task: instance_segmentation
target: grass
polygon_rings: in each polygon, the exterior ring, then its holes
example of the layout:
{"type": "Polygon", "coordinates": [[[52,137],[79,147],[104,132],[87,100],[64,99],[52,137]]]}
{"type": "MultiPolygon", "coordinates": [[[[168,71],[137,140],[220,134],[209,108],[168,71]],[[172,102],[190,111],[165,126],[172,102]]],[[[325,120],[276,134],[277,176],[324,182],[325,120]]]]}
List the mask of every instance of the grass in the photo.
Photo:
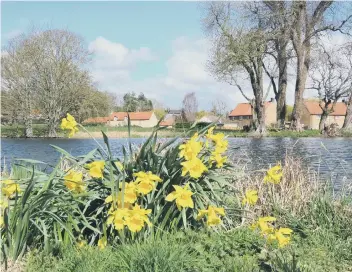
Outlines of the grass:
{"type": "MultiPolygon", "coordinates": [[[[169,232],[159,231],[150,236],[125,243],[115,243],[102,250],[94,246],[87,246],[83,248],[69,247],[60,247],[50,254],[34,249],[26,256],[26,263],[21,270],[31,272],[50,271],[54,272],[73,271],[81,272],[106,271],[136,272],[173,271],[206,272],[217,271],[298,271],[352,271],[352,228],[351,187],[344,186],[344,191],[334,192],[332,188],[319,182],[319,177],[312,171],[303,167],[298,159],[287,157],[283,166],[283,177],[280,184],[263,184],[262,179],[263,175],[257,171],[249,173],[243,168],[238,168],[231,172],[233,188],[238,194],[228,195],[225,200],[229,211],[229,216],[233,223],[215,231],[211,229],[192,230],[186,229],[169,232]],[[258,216],[270,216],[277,217],[277,225],[292,228],[294,232],[291,245],[279,249],[276,244],[270,244],[257,232],[248,227],[258,216]],[[246,207],[239,212],[242,197],[246,189],[257,189],[259,198],[257,205],[253,207],[246,207]]],[[[228,169],[223,173],[228,175],[228,169]]]]}

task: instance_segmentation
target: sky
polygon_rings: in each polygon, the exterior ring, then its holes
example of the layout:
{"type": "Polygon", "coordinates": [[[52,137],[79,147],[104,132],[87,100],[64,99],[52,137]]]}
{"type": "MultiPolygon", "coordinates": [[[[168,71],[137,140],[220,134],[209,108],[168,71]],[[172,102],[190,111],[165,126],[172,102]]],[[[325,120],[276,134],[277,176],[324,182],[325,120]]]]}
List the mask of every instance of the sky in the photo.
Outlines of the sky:
{"type": "MultiPolygon", "coordinates": [[[[210,110],[213,102],[218,99],[225,102],[229,110],[233,109],[238,102],[246,102],[236,88],[226,83],[216,81],[208,71],[206,64],[209,58],[210,45],[202,28],[202,6],[197,2],[88,2],[7,2],[1,1],[1,46],[5,45],[9,39],[21,33],[29,30],[30,26],[36,26],[67,29],[83,37],[87,48],[93,52],[93,59],[89,65],[89,69],[99,89],[115,93],[120,96],[127,92],[143,93],[149,98],[155,99],[168,108],[177,109],[181,107],[183,98],[186,93],[195,92],[198,100],[199,109],[210,110]]],[[[288,91],[288,103],[293,105],[293,84],[289,84],[288,91]]],[[[246,94],[251,92],[249,82],[243,82],[246,94]]],[[[273,96],[271,91],[268,99],[273,96]]]]}

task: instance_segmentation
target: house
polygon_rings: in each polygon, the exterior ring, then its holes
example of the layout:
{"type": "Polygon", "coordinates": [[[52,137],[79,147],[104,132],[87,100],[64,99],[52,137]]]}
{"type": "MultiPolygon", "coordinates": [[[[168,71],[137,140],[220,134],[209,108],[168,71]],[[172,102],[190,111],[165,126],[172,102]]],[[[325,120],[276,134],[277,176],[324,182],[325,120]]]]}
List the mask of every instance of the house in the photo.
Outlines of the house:
{"type": "Polygon", "coordinates": [[[222,126],[223,124],[223,122],[221,118],[217,116],[213,115],[206,115],[196,121],[198,123],[210,124],[211,123],[216,123],[217,126],[222,126]]]}
{"type": "Polygon", "coordinates": [[[83,121],[82,123],[85,124],[107,124],[110,119],[109,117],[96,117],[92,118],[89,118],[83,121]]]}
{"type": "MultiPolygon", "coordinates": [[[[305,100],[303,104],[304,104],[301,121],[305,128],[310,129],[319,129],[319,124],[321,117],[322,112],[322,108],[320,107],[319,101],[315,101],[305,100]]],[[[326,121],[326,125],[329,125],[333,123],[337,123],[340,128],[341,128],[344,122],[345,117],[347,109],[346,103],[342,102],[337,102],[332,113],[329,114],[326,121]]],[[[320,105],[324,108],[324,104],[320,105]]]]}
{"type": "Polygon", "coordinates": [[[164,127],[171,128],[175,125],[176,121],[176,117],[172,116],[165,116],[164,120],[159,123],[160,127],[164,127]]]}
{"type": "MultiPolygon", "coordinates": [[[[128,113],[129,114],[131,126],[149,127],[153,127],[157,125],[158,121],[157,117],[156,116],[153,111],[148,111],[150,112],[132,112],[128,113]]],[[[127,112],[113,112],[110,116],[107,124],[110,126],[126,126],[128,125],[127,112]]]]}
{"type": "MultiPolygon", "coordinates": [[[[235,121],[237,124],[239,128],[243,128],[245,126],[249,126],[251,123],[253,119],[253,110],[250,104],[248,103],[239,103],[234,110],[232,110],[228,117],[231,121],[235,121]]],[[[276,106],[276,102],[272,98],[269,102],[265,102],[265,124],[268,125],[276,124],[277,120],[276,106]]]]}

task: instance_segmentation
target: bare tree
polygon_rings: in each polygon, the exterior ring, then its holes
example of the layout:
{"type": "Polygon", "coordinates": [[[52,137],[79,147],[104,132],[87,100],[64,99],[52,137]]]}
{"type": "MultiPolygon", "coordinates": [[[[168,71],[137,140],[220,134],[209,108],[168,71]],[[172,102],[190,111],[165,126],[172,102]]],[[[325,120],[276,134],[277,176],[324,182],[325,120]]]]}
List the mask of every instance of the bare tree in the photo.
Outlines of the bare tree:
{"type": "Polygon", "coordinates": [[[352,71],[351,60],[348,62],[348,51],[344,45],[340,49],[336,48],[331,49],[327,49],[323,47],[319,50],[316,51],[312,58],[312,65],[310,73],[310,78],[312,82],[310,89],[314,89],[317,90],[320,101],[319,105],[322,111],[319,127],[321,131],[324,129],[326,121],[329,115],[334,112],[335,107],[338,100],[349,95],[352,90],[352,71]]]}
{"type": "Polygon", "coordinates": [[[346,102],[347,108],[344,123],[342,128],[345,130],[352,130],[352,91],[351,91],[349,96],[346,102]]]}
{"type": "Polygon", "coordinates": [[[254,23],[247,21],[240,22],[235,20],[240,12],[241,6],[235,3],[227,2],[211,2],[207,6],[208,15],[205,20],[207,30],[212,36],[213,44],[213,54],[209,65],[212,73],[220,80],[225,81],[237,87],[242,94],[250,103],[253,109],[253,125],[257,133],[262,134],[266,133],[265,122],[265,96],[263,86],[263,66],[267,41],[260,21],[254,23]],[[239,83],[238,78],[241,75],[247,75],[250,81],[254,98],[252,99],[245,94],[242,87],[239,83]]]}
{"type": "Polygon", "coordinates": [[[216,100],[212,102],[212,110],[213,114],[217,115],[218,116],[225,117],[227,115],[228,111],[228,107],[227,103],[223,100],[219,98],[216,99],[216,100]]]}
{"type": "Polygon", "coordinates": [[[184,98],[182,103],[183,107],[183,112],[185,116],[185,119],[189,122],[193,122],[196,120],[196,116],[198,109],[198,104],[195,93],[193,92],[191,93],[187,93],[184,98]]]}
{"type": "MultiPolygon", "coordinates": [[[[342,32],[343,27],[352,19],[352,15],[347,13],[347,17],[336,21],[333,13],[328,16],[324,16],[328,10],[332,11],[333,1],[320,1],[316,2],[298,1],[293,1],[291,9],[291,21],[290,34],[297,61],[296,68],[295,97],[295,102],[292,117],[292,128],[296,130],[301,130],[301,118],[303,103],[303,95],[306,85],[307,77],[311,62],[311,50],[315,39],[325,31],[338,31],[342,32]]],[[[335,6],[340,5],[337,2],[335,6]]]]}
{"type": "Polygon", "coordinates": [[[73,33],[65,30],[54,29],[37,32],[30,36],[28,50],[32,55],[31,61],[35,69],[35,74],[34,78],[35,84],[36,96],[43,115],[47,121],[49,133],[49,137],[56,137],[56,129],[60,120],[66,113],[75,109],[82,100],[81,91],[92,85],[89,74],[82,69],[83,65],[87,63],[89,55],[88,51],[85,49],[84,42],[80,37],[73,33]]]}
{"type": "Polygon", "coordinates": [[[31,61],[31,54],[28,50],[30,46],[28,42],[29,35],[22,34],[10,40],[4,48],[1,59],[2,90],[7,91],[13,102],[15,109],[18,114],[19,119],[23,121],[25,125],[25,137],[33,137],[32,126],[32,112],[35,101],[34,97],[35,87],[34,77],[35,79],[35,70],[33,64],[31,61]]]}

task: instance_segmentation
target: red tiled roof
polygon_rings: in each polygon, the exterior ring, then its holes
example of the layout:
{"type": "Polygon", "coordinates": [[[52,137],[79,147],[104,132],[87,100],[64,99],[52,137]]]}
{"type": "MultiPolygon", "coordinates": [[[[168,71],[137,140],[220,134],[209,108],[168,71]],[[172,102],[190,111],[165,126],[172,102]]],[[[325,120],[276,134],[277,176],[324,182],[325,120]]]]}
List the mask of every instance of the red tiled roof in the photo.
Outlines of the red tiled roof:
{"type": "MultiPolygon", "coordinates": [[[[252,112],[251,105],[248,103],[239,103],[234,110],[233,109],[229,115],[230,117],[233,116],[252,116],[252,112]]],[[[270,105],[271,102],[265,102],[265,107],[269,107],[267,106],[270,105]]]]}
{"type": "Polygon", "coordinates": [[[83,121],[83,123],[105,123],[109,121],[111,119],[108,117],[97,117],[93,118],[89,118],[83,121]]]}
{"type": "Polygon", "coordinates": [[[161,123],[160,121],[160,126],[173,126],[175,123],[175,118],[170,117],[170,118],[167,119],[162,121],[161,123]]]}
{"type": "MultiPolygon", "coordinates": [[[[322,114],[322,110],[320,106],[318,101],[304,101],[304,104],[308,111],[311,115],[320,115],[322,114]]],[[[347,107],[345,103],[341,102],[337,102],[334,108],[334,112],[330,113],[330,115],[335,116],[344,116],[346,113],[347,107]]],[[[320,105],[324,106],[324,102],[320,105]]],[[[331,108],[332,104],[328,107],[331,108]]]]}
{"type": "MultiPolygon", "coordinates": [[[[149,120],[151,117],[153,113],[152,111],[148,112],[130,112],[129,115],[131,120],[149,120]]],[[[123,120],[126,116],[127,118],[127,112],[113,112],[110,116],[110,120],[114,120],[114,117],[117,117],[118,120],[123,120]]]]}

